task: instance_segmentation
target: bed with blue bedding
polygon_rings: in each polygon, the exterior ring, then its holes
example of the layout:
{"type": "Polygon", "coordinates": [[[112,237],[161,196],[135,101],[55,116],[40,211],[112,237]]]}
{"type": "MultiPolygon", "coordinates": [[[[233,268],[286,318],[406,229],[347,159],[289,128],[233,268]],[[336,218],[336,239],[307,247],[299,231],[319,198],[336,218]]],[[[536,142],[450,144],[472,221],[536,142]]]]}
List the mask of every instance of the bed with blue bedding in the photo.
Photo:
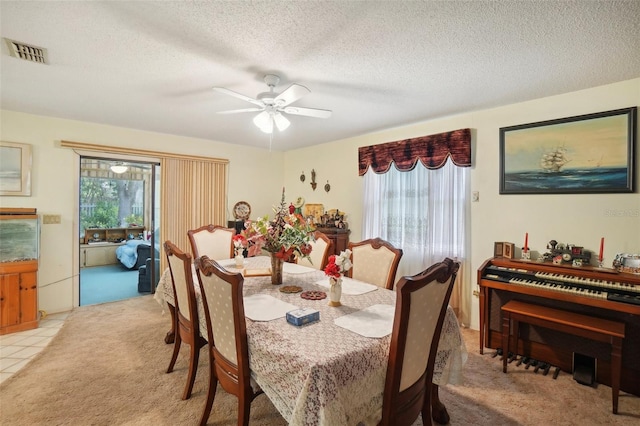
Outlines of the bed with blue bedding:
{"type": "Polygon", "coordinates": [[[119,246],[116,250],[116,256],[122,265],[128,269],[134,269],[145,264],[146,258],[150,256],[150,242],[143,240],[129,240],[123,245],[119,246]],[[139,252],[145,253],[142,259],[138,259],[139,252]]]}

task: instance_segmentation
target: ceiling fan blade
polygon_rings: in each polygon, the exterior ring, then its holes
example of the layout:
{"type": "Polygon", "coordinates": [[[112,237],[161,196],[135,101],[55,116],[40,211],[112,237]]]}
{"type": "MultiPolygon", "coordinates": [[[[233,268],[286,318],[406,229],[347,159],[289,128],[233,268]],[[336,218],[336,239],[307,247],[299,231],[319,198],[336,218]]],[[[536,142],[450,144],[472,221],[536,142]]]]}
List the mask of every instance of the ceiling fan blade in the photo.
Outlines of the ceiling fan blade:
{"type": "Polygon", "coordinates": [[[306,116],[310,117],[319,118],[329,118],[333,112],[330,110],[318,109],[308,108],[296,107],[288,106],[281,110],[289,114],[306,116]]]}
{"type": "Polygon", "coordinates": [[[287,129],[291,123],[288,119],[278,112],[273,116],[273,120],[275,124],[279,131],[283,131],[287,129]]]}
{"type": "Polygon", "coordinates": [[[280,107],[286,106],[294,102],[310,92],[310,90],[304,86],[295,83],[290,86],[274,99],[274,104],[280,107]]]}
{"type": "Polygon", "coordinates": [[[258,100],[241,94],[225,88],[219,87],[213,87],[213,90],[222,93],[232,96],[259,106],[263,106],[264,104],[260,101],[258,100]]]}
{"type": "Polygon", "coordinates": [[[230,114],[246,112],[255,112],[262,111],[265,109],[263,108],[259,108],[255,107],[253,108],[249,108],[233,110],[221,111],[216,112],[219,114],[230,114]]]}

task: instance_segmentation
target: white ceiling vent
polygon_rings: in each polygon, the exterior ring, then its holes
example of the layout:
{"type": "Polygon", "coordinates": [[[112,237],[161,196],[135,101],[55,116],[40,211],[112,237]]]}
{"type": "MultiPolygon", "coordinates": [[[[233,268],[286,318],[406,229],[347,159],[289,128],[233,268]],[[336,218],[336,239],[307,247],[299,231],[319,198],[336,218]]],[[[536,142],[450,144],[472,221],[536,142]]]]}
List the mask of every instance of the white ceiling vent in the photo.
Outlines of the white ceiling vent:
{"type": "Polygon", "coordinates": [[[45,48],[34,46],[28,45],[24,43],[5,38],[4,39],[9,49],[9,52],[11,56],[33,62],[47,64],[47,52],[45,48]]]}

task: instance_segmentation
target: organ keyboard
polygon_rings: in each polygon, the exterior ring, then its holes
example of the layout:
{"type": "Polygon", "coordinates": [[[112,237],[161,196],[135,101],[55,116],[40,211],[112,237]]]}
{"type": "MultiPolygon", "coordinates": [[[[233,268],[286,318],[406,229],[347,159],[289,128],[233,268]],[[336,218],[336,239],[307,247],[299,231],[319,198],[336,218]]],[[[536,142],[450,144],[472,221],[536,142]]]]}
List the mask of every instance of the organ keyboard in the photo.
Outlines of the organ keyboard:
{"type": "MultiPolygon", "coordinates": [[[[493,258],[486,261],[478,270],[478,284],[480,288],[480,353],[483,353],[484,347],[499,348],[502,344],[500,307],[510,300],[515,299],[607,319],[625,322],[627,332],[623,345],[623,381],[621,389],[640,396],[640,275],[620,273],[612,269],[589,267],[576,267],[501,258],[493,258]]],[[[558,335],[556,331],[534,329],[526,335],[532,339],[521,344],[530,352],[525,355],[552,363],[567,371],[572,370],[572,358],[575,348],[587,351],[579,337],[558,335]]],[[[595,347],[594,352],[598,354],[598,381],[607,384],[610,379],[606,373],[608,360],[595,347]]]]}
{"type": "Polygon", "coordinates": [[[535,287],[552,291],[564,292],[581,296],[618,301],[640,305],[640,284],[636,285],[625,282],[620,282],[608,279],[607,280],[563,274],[529,270],[521,268],[510,268],[502,266],[490,265],[485,269],[484,279],[500,281],[518,285],[535,287]]]}

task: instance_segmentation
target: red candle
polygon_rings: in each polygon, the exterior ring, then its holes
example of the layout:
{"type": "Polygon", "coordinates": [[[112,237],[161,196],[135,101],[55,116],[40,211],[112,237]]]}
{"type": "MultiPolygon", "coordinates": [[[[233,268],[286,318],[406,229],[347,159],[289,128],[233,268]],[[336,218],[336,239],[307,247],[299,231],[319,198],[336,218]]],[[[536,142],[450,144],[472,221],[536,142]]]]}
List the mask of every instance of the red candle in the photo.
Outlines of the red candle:
{"type": "Polygon", "coordinates": [[[528,233],[526,233],[525,236],[524,247],[524,251],[525,253],[528,252],[528,233]]]}
{"type": "Polygon", "coordinates": [[[600,244],[600,248],[598,260],[601,262],[603,261],[603,255],[604,241],[604,237],[602,237],[601,240],[600,244]]]}

